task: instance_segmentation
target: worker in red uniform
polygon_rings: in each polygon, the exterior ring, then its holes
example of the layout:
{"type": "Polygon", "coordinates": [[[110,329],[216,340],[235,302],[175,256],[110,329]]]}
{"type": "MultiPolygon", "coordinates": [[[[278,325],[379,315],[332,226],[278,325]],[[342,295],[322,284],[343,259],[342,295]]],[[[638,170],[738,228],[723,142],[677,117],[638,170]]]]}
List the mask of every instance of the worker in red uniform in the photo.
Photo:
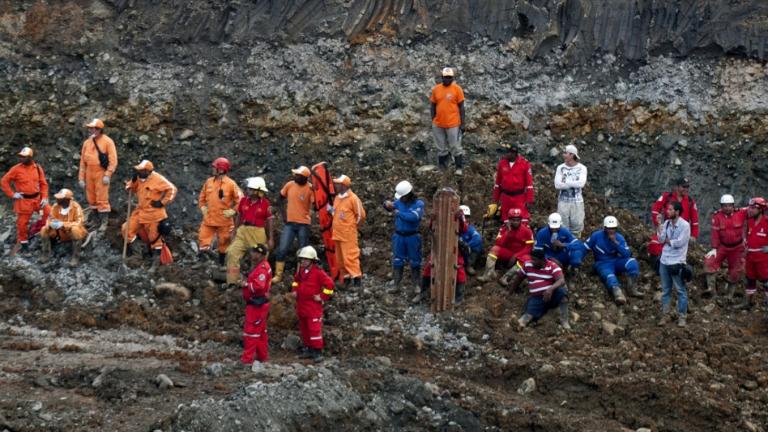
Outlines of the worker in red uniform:
{"type": "Polygon", "coordinates": [[[698,238],[699,234],[699,216],[697,206],[693,198],[689,195],[690,187],[690,182],[686,177],[675,180],[672,192],[665,192],[653,203],[651,211],[651,219],[656,229],[665,220],[665,210],[670,202],[677,201],[682,204],[683,210],[680,217],[688,222],[691,227],[691,240],[695,242],[698,238]]]}
{"type": "Polygon", "coordinates": [[[528,206],[534,202],[534,191],[533,180],[530,163],[524,157],[520,155],[517,146],[513,144],[502,144],[502,151],[506,152],[498,163],[494,187],[492,193],[492,202],[488,207],[488,211],[485,215],[486,219],[492,218],[500,208],[502,216],[506,216],[511,208],[517,208],[521,210],[523,223],[527,223],[529,218],[528,206]]]}
{"type": "Polygon", "coordinates": [[[720,199],[721,209],[712,214],[711,225],[711,250],[705,255],[704,264],[704,269],[706,276],[706,290],[703,294],[716,295],[716,274],[725,260],[728,264],[728,271],[726,289],[728,298],[732,298],[736,285],[744,272],[745,228],[747,216],[747,208],[735,210],[735,201],[733,195],[725,194],[720,199]]]}
{"type": "Polygon", "coordinates": [[[29,230],[29,223],[33,213],[40,212],[44,224],[50,212],[50,207],[48,203],[48,185],[42,167],[33,160],[33,150],[25,146],[18,154],[20,162],[12,167],[0,180],[0,185],[3,191],[8,197],[13,199],[13,210],[17,215],[16,225],[17,231],[16,243],[11,253],[12,257],[20,250],[28,253],[29,230]]]}
{"type": "Polygon", "coordinates": [[[744,301],[739,307],[745,309],[750,308],[752,304],[752,298],[756,291],[756,284],[758,280],[762,284],[765,294],[766,301],[768,304],[768,213],[768,202],[760,197],[750,199],[748,210],[748,216],[746,237],[746,273],[747,283],[744,301]]]}
{"type": "Polygon", "coordinates": [[[240,199],[235,217],[235,235],[228,248],[226,257],[227,273],[227,285],[239,285],[241,278],[240,267],[242,259],[249,249],[259,244],[266,244],[270,250],[274,248],[274,233],[273,216],[270,202],[266,195],[267,191],[265,179],[261,177],[251,177],[246,180],[246,195],[240,199]]]}
{"type": "Polygon", "coordinates": [[[323,305],[334,293],[334,280],[317,264],[318,258],[316,250],[311,246],[304,246],[298,253],[299,264],[292,285],[292,294],[296,300],[296,309],[303,346],[299,358],[310,358],[317,363],[323,360],[322,351],[324,344],[322,333],[323,305]]]}
{"type": "Polygon", "coordinates": [[[534,244],[534,236],[532,231],[527,225],[522,223],[523,219],[523,213],[521,209],[517,208],[513,208],[508,211],[508,218],[502,226],[496,238],[495,244],[488,253],[486,264],[485,273],[477,279],[482,282],[486,282],[496,278],[495,266],[498,261],[507,266],[511,266],[517,264],[522,266],[522,262],[528,261],[534,244]]]}
{"type": "Polygon", "coordinates": [[[268,337],[266,325],[270,305],[269,301],[272,273],[271,268],[266,258],[268,253],[267,245],[259,244],[249,250],[251,261],[254,266],[246,281],[242,282],[242,294],[246,303],[245,310],[245,319],[243,329],[243,352],[241,356],[241,362],[246,365],[250,365],[255,372],[263,367],[262,363],[268,361],[268,337]]]}

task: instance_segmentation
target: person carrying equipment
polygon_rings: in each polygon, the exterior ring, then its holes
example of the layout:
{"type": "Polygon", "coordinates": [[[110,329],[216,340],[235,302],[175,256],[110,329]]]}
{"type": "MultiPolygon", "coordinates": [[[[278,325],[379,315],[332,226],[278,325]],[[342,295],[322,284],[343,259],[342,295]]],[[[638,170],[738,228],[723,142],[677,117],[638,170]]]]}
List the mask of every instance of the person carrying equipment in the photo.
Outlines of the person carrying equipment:
{"type": "Polygon", "coordinates": [[[111,210],[109,198],[109,188],[112,177],[117,168],[118,160],[115,142],[103,132],[105,125],[101,119],[97,118],[85,125],[91,135],[82,143],[78,179],[78,185],[85,190],[86,198],[90,210],[95,212],[98,222],[98,230],[102,232],[106,230],[108,222],[108,216],[111,210]]]}

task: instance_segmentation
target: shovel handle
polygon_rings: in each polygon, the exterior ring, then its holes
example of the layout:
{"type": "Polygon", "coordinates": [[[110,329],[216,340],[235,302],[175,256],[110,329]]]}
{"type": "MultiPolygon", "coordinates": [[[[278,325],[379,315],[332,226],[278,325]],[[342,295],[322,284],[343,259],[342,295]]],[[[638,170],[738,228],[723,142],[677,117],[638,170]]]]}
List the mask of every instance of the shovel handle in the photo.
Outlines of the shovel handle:
{"type": "Polygon", "coordinates": [[[125,261],[127,255],[128,235],[128,230],[131,211],[132,201],[132,190],[128,189],[128,197],[127,212],[125,226],[125,232],[123,232],[124,239],[123,243],[122,256],[122,260],[125,261]]]}

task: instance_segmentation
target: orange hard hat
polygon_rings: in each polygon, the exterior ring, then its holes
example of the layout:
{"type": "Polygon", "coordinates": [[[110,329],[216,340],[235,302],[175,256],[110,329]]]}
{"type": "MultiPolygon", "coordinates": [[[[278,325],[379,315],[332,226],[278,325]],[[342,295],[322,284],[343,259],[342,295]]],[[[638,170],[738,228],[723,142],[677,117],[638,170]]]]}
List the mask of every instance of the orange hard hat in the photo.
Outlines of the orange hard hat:
{"type": "Polygon", "coordinates": [[[135,171],[136,170],[147,170],[151,171],[155,169],[151,161],[144,159],[146,160],[142,160],[139,164],[134,166],[135,171]]]}
{"type": "Polygon", "coordinates": [[[515,218],[522,218],[522,211],[518,208],[510,208],[508,212],[507,217],[508,219],[515,218]]]}
{"type": "Polygon", "coordinates": [[[223,157],[219,157],[212,162],[213,167],[226,173],[230,170],[230,163],[227,159],[223,157]]]}
{"type": "Polygon", "coordinates": [[[301,175],[305,177],[310,177],[311,173],[308,167],[304,166],[299,166],[298,168],[294,169],[291,170],[292,173],[297,175],[301,175]]]}
{"type": "Polygon", "coordinates": [[[338,177],[334,179],[333,178],[333,183],[336,183],[341,184],[346,186],[350,186],[351,184],[351,179],[346,175],[343,174],[338,177]]]}
{"type": "Polygon", "coordinates": [[[62,188],[58,193],[54,194],[54,198],[59,199],[72,199],[73,197],[73,193],[70,189],[62,188]]]}
{"type": "Polygon", "coordinates": [[[91,122],[85,125],[85,127],[90,128],[94,128],[103,129],[105,126],[104,122],[100,119],[96,118],[94,118],[91,122]]]}

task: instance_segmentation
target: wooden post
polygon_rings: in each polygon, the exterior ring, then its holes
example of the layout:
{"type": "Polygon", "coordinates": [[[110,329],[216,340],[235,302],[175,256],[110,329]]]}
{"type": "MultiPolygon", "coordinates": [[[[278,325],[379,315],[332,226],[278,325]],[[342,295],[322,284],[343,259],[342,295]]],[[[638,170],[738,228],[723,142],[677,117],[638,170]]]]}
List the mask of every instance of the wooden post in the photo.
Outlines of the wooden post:
{"type": "Polygon", "coordinates": [[[456,216],[459,205],[459,196],[452,188],[442,188],[436,192],[433,201],[433,205],[435,216],[433,223],[431,257],[432,255],[431,286],[431,309],[434,313],[452,309],[455,295],[457,264],[459,225],[456,216]]]}

